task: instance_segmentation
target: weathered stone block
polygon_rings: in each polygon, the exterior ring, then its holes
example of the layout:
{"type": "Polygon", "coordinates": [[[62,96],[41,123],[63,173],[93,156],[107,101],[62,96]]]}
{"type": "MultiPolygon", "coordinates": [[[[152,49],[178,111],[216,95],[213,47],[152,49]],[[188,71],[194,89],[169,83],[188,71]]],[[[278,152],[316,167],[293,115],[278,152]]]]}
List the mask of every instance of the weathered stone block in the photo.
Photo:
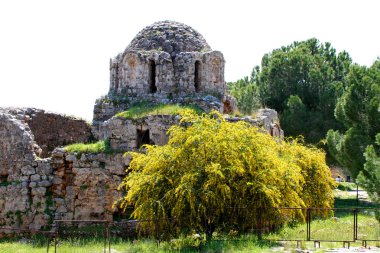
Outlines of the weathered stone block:
{"type": "Polygon", "coordinates": [[[38,182],[38,186],[43,187],[50,187],[52,184],[52,182],[47,180],[43,180],[43,181],[38,182]]]}
{"type": "Polygon", "coordinates": [[[21,169],[21,173],[24,175],[28,176],[36,173],[35,168],[32,168],[34,167],[27,165],[29,166],[26,166],[22,168],[21,169]]]}
{"type": "Polygon", "coordinates": [[[30,179],[32,182],[37,182],[41,180],[41,176],[37,174],[35,174],[31,176],[30,179]]]}

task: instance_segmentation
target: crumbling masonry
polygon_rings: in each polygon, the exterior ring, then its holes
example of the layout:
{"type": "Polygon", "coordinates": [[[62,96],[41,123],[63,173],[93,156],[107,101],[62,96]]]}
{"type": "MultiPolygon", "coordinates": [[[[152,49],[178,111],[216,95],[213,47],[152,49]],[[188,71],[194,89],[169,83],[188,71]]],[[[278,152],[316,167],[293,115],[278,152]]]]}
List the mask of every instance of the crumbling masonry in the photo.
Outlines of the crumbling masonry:
{"type": "MultiPolygon", "coordinates": [[[[179,117],[170,115],[154,115],[135,120],[116,117],[116,113],[126,110],[138,102],[154,104],[195,104],[206,112],[216,110],[222,113],[232,112],[236,107],[236,101],[227,94],[224,78],[224,58],[221,52],[212,50],[203,37],[196,31],[187,25],[170,21],[156,23],[145,28],[136,36],[125,50],[110,61],[110,89],[107,95],[96,100],[92,127],[82,120],[30,108],[0,108],[0,226],[32,230],[49,229],[54,219],[105,219],[110,220],[119,215],[119,210],[112,205],[122,195],[117,190],[130,161],[128,157],[122,157],[125,151],[137,151],[142,144],[151,143],[162,145],[167,143],[168,137],[166,133],[170,126],[178,123],[179,117]],[[77,142],[87,142],[106,138],[115,152],[111,154],[70,154],[65,152],[62,146],[77,142]]],[[[264,127],[272,136],[283,137],[283,133],[278,124],[277,113],[269,109],[261,109],[255,118],[249,117],[242,118],[226,117],[231,121],[245,120],[253,125],[264,127]]],[[[13,231],[2,230],[7,234],[13,231]]]]}

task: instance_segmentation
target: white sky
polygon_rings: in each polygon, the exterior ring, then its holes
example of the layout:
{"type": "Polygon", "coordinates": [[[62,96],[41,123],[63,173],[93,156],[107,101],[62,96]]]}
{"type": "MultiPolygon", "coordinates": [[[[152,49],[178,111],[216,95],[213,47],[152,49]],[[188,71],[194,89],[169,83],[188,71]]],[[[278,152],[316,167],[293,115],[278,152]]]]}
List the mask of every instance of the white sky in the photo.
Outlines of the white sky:
{"type": "Polygon", "coordinates": [[[274,49],[290,43],[315,37],[322,42],[329,41],[338,51],[347,50],[356,63],[369,66],[380,56],[380,1],[376,0],[313,0],[285,0],[271,1],[236,0],[232,1],[182,0],[139,0],[129,1],[107,0],[101,1],[89,0],[0,0],[0,106],[28,106],[77,116],[91,120],[93,107],[95,99],[107,93],[109,85],[109,59],[122,52],[137,33],[146,26],[158,21],[173,20],[185,23],[201,33],[213,49],[223,52],[226,62],[225,81],[233,81],[250,74],[252,68],[260,63],[262,56],[274,49]]]}

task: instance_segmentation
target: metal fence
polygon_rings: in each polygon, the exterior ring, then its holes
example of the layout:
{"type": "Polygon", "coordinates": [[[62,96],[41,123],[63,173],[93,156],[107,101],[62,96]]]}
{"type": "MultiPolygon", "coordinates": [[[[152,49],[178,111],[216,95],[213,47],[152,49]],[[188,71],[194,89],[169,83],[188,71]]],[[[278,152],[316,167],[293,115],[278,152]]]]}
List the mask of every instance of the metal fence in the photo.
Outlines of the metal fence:
{"type": "Polygon", "coordinates": [[[346,246],[350,247],[350,243],[361,241],[362,245],[366,247],[368,242],[380,242],[380,222],[375,219],[375,214],[380,212],[380,208],[290,208],[279,208],[282,210],[292,210],[297,209],[303,213],[306,218],[305,222],[295,224],[295,226],[300,227],[305,229],[294,230],[298,233],[284,233],[284,228],[276,228],[271,231],[271,227],[264,228],[262,232],[277,232],[275,233],[268,233],[263,237],[268,240],[281,241],[296,241],[297,245],[303,241],[313,241],[315,246],[316,245],[320,246],[320,242],[342,242],[344,247],[346,246]]]}
{"type": "MultiPolygon", "coordinates": [[[[367,246],[367,242],[380,242],[380,223],[374,218],[376,213],[380,214],[380,208],[302,208],[282,207],[275,210],[281,214],[277,216],[272,216],[264,215],[269,211],[264,209],[249,210],[245,208],[229,208],[228,212],[230,216],[242,214],[240,212],[247,212],[251,214],[247,216],[247,220],[240,221],[243,226],[239,225],[239,232],[244,232],[248,234],[257,234],[258,238],[267,240],[278,241],[296,241],[297,245],[303,241],[312,241],[316,246],[323,242],[342,242],[344,246],[349,245],[353,242],[361,241],[363,246],[367,246]],[[306,219],[300,222],[300,215],[306,219]],[[292,230],[288,228],[296,228],[292,230]]],[[[152,220],[129,220],[117,222],[102,220],[54,220],[52,231],[32,231],[32,233],[44,235],[47,239],[47,251],[53,247],[55,252],[59,252],[59,243],[74,240],[93,238],[103,242],[98,251],[109,252],[111,248],[112,241],[116,238],[131,240],[143,237],[145,238],[149,237],[157,241],[158,245],[161,240],[175,238],[179,231],[173,231],[177,221],[176,219],[165,220],[167,226],[160,226],[163,220],[154,219],[152,220]]],[[[28,232],[28,230],[20,230],[12,228],[1,227],[0,230],[7,231],[13,231],[18,234],[28,232]]],[[[228,232],[231,227],[224,227],[224,231],[228,232]]]]}

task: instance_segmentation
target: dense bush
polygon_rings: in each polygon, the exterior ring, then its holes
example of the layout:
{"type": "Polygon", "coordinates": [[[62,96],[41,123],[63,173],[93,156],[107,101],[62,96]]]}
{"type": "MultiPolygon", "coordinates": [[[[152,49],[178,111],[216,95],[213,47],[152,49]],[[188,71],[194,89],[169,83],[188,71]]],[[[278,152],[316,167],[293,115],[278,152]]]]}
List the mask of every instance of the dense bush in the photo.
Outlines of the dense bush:
{"type": "Polygon", "coordinates": [[[329,169],[325,163],[325,154],[317,149],[306,147],[295,140],[285,141],[274,139],[267,133],[244,122],[232,123],[225,121],[221,115],[215,112],[198,116],[189,111],[183,111],[180,126],[172,126],[169,131],[169,143],[164,146],[154,146],[146,145],[146,153],[128,152],[133,157],[129,169],[129,173],[119,187],[127,192],[120,202],[121,207],[134,206],[133,217],[137,219],[160,219],[160,226],[165,227],[171,226],[175,230],[187,229],[205,232],[210,237],[213,231],[222,227],[240,230],[257,226],[256,210],[260,209],[263,216],[284,224],[291,219],[304,220],[304,214],[299,211],[279,210],[274,207],[333,207],[332,181],[329,169]],[[228,207],[243,208],[236,211],[228,207]],[[170,218],[175,218],[175,222],[169,222],[170,218]]]}

